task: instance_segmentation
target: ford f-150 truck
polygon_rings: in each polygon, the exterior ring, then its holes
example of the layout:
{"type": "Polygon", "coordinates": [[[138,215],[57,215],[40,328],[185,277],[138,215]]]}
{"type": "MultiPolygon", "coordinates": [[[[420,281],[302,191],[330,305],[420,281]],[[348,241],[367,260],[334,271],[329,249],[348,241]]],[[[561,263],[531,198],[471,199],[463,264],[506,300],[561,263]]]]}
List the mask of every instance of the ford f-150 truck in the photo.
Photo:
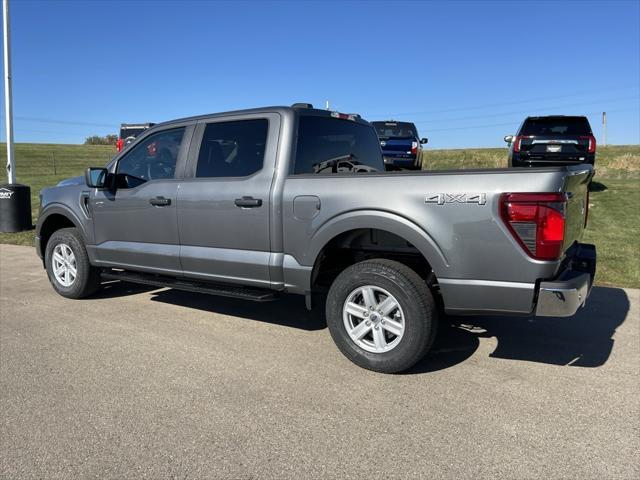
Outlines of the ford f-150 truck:
{"type": "Polygon", "coordinates": [[[104,278],[261,301],[274,299],[280,291],[304,295],[308,306],[326,296],[326,318],[330,333],[344,355],[360,366],[382,372],[398,372],[408,369],[425,355],[435,338],[439,311],[454,315],[482,314],[571,316],[586,302],[595,274],[595,247],[579,243],[587,219],[587,187],[593,170],[590,166],[426,172],[386,173],[376,130],[359,116],[314,109],[306,103],[288,107],[271,107],[186,118],[156,125],[140,135],[130,147],[116,155],[105,168],[88,168],[84,177],[70,179],[42,191],[36,246],[54,290],[68,298],[83,298],[95,292],[104,278]]]}

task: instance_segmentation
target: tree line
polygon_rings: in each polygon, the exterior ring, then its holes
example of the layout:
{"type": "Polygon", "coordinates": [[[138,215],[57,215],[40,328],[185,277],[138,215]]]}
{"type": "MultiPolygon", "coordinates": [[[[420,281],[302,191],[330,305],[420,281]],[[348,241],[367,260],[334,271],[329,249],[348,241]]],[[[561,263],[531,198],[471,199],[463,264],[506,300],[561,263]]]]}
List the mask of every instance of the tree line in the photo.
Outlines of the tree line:
{"type": "Polygon", "coordinates": [[[113,134],[108,134],[104,136],[95,135],[87,137],[84,142],[85,145],[116,145],[117,140],[119,135],[113,134]]]}

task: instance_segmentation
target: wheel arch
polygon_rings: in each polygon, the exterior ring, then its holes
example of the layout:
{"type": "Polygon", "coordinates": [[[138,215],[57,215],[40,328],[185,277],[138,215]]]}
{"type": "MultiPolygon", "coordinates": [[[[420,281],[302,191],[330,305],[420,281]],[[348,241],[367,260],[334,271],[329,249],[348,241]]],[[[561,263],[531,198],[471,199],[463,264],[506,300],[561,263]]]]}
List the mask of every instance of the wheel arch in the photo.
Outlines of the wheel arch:
{"type": "Polygon", "coordinates": [[[38,255],[44,260],[45,253],[47,244],[52,234],[56,231],[63,228],[77,228],[84,240],[87,241],[87,233],[83,224],[77,217],[73,211],[67,207],[59,204],[55,204],[47,208],[40,216],[37,223],[37,234],[38,240],[36,245],[38,255]]]}
{"type": "MultiPolygon", "coordinates": [[[[361,236],[363,232],[379,232],[384,234],[385,240],[380,250],[381,256],[385,253],[385,245],[389,246],[395,240],[402,241],[414,248],[416,252],[420,254],[436,276],[443,275],[448,267],[448,262],[442,250],[431,236],[423,229],[406,218],[388,212],[378,211],[354,211],[342,215],[331,220],[321,227],[311,239],[303,264],[313,266],[310,282],[312,287],[328,250],[344,241],[361,236]]],[[[403,254],[399,250],[397,254],[403,254]]]]}

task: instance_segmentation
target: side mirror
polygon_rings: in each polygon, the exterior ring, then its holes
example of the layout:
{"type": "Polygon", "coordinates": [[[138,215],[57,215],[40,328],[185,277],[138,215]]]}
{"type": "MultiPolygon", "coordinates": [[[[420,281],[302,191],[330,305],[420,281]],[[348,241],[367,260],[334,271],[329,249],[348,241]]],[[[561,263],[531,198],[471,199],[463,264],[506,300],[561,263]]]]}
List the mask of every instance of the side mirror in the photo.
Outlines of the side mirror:
{"type": "Polygon", "coordinates": [[[512,143],[514,136],[512,135],[507,135],[504,137],[504,141],[507,143],[512,143]]]}
{"type": "Polygon", "coordinates": [[[99,167],[88,167],[85,172],[85,182],[88,187],[93,188],[105,188],[106,180],[109,171],[105,168],[99,167]]]}
{"type": "Polygon", "coordinates": [[[428,138],[421,138],[420,140],[420,144],[427,144],[428,142],[428,138]]]}

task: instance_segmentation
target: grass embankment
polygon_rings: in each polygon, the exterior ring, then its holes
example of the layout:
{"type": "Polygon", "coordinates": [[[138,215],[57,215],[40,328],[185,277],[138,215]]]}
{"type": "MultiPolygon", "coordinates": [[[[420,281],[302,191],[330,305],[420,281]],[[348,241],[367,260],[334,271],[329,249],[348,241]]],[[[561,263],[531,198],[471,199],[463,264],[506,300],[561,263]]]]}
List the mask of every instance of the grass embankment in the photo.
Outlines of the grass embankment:
{"type": "MultiPolygon", "coordinates": [[[[20,143],[15,144],[14,153],[16,161],[17,183],[29,185],[31,189],[31,201],[33,224],[37,219],[39,204],[39,193],[41,189],[57,184],[60,180],[75,176],[83,175],[86,166],[103,166],[116,153],[115,146],[92,145],[33,144],[20,143]]],[[[22,245],[34,245],[34,230],[17,233],[0,233],[0,243],[6,243],[22,245]]],[[[2,143],[0,147],[0,184],[6,183],[6,174],[4,166],[6,165],[6,144],[2,143]]]]}
{"type": "MultiPolygon", "coordinates": [[[[597,284],[640,288],[640,146],[630,146],[598,147],[596,180],[599,188],[591,193],[589,222],[584,241],[597,244],[598,252],[598,265],[597,284]]],[[[38,193],[44,187],[54,185],[62,179],[83,174],[85,167],[104,165],[115,152],[113,147],[103,146],[32,144],[15,144],[17,181],[31,186],[33,218],[35,223],[38,207],[38,193]]],[[[434,170],[464,168],[495,168],[507,166],[507,152],[505,148],[490,149],[427,150],[422,154],[425,168],[434,170]]],[[[33,231],[12,234],[0,234],[0,243],[33,245],[33,231]]],[[[6,147],[2,144],[0,148],[0,164],[6,164],[6,147]]],[[[4,168],[0,183],[4,183],[4,168]]]]}
{"type": "MultiPolygon", "coordinates": [[[[508,166],[506,148],[488,148],[484,149],[459,149],[437,150],[424,150],[422,160],[424,169],[432,170],[453,169],[462,168],[466,169],[475,168],[504,168],[508,166]]],[[[598,147],[596,162],[597,176],[603,178],[640,178],[640,145],[632,145],[628,146],[616,146],[598,147]]]]}

